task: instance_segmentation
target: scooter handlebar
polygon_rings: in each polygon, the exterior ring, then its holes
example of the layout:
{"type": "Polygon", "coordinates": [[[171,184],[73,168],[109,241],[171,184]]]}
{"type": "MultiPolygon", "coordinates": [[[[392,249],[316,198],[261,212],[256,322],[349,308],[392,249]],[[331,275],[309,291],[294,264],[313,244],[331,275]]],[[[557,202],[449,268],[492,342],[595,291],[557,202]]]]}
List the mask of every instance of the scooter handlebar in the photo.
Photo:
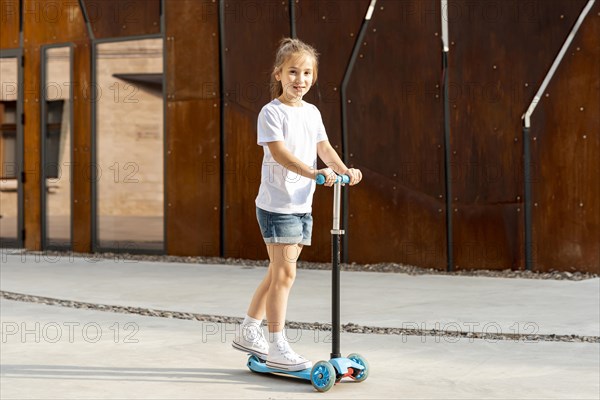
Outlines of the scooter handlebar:
{"type": "MultiPolygon", "coordinates": [[[[338,175],[336,181],[336,183],[340,183],[348,184],[350,181],[350,177],[347,175],[338,175]]],[[[322,174],[318,174],[316,178],[316,182],[318,185],[322,185],[325,183],[326,179],[324,175],[322,174]]]]}

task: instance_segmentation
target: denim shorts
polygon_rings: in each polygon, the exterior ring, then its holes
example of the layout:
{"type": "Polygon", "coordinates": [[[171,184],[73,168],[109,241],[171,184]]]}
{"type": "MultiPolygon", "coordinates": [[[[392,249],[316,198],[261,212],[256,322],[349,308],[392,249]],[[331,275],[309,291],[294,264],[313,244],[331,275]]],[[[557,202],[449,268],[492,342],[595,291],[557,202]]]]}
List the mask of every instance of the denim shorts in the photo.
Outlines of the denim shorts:
{"type": "Polygon", "coordinates": [[[311,213],[304,213],[282,214],[267,211],[257,207],[256,210],[257,218],[264,241],[268,244],[274,243],[310,245],[311,241],[313,220],[311,213]]]}

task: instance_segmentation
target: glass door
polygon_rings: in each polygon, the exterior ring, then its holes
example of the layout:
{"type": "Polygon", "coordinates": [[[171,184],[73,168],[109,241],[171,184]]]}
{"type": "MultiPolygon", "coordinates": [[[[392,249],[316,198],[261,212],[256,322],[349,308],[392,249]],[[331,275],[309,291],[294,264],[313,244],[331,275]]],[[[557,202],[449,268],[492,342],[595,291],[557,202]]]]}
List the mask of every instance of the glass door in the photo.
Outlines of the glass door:
{"type": "Polygon", "coordinates": [[[44,47],[42,55],[42,79],[43,85],[42,96],[44,100],[42,104],[42,135],[43,139],[42,162],[42,245],[44,249],[56,248],[63,249],[71,249],[72,238],[72,139],[72,50],[70,45],[44,47]]]}
{"type": "Polygon", "coordinates": [[[0,53],[0,247],[7,248],[19,248],[23,246],[22,199],[21,177],[22,153],[22,129],[21,116],[22,112],[20,66],[20,54],[5,51],[0,53]]]}

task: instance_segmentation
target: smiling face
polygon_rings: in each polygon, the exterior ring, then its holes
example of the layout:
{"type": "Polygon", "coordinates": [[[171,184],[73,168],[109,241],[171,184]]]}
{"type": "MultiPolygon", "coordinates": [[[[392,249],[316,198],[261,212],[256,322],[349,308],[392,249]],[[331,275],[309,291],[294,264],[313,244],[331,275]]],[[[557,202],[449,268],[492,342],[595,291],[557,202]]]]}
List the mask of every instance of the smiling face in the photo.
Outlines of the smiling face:
{"type": "Polygon", "coordinates": [[[279,98],[282,103],[296,106],[300,106],[302,98],[309,90],[313,84],[315,71],[315,61],[312,56],[305,54],[296,54],[288,58],[279,71],[275,74],[275,78],[282,83],[283,92],[279,98]]]}

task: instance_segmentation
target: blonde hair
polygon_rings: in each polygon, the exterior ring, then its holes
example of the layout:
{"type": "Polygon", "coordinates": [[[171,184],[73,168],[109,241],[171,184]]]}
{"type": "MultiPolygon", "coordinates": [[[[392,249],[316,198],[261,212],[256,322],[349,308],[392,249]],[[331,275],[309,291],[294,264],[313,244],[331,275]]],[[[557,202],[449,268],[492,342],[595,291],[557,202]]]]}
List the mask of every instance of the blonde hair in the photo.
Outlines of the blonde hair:
{"type": "Polygon", "coordinates": [[[282,67],[289,59],[295,55],[308,55],[312,57],[314,61],[313,76],[313,80],[312,84],[316,83],[318,72],[318,55],[316,49],[298,39],[290,38],[283,38],[280,42],[276,54],[275,61],[271,75],[270,86],[271,98],[274,99],[280,96],[283,92],[282,83],[276,79],[276,74],[280,72],[282,67]]]}

